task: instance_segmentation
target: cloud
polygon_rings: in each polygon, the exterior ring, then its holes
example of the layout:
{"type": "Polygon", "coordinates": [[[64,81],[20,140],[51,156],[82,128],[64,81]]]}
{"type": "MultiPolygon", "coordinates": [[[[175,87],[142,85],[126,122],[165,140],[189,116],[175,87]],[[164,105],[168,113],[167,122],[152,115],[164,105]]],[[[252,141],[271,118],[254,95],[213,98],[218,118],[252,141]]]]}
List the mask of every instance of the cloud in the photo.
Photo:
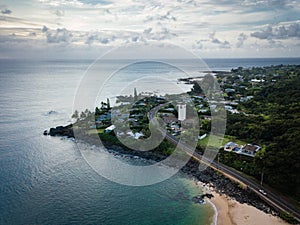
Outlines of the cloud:
{"type": "Polygon", "coordinates": [[[109,1],[99,0],[78,0],[78,1],[83,3],[85,4],[96,5],[100,5],[98,4],[103,5],[110,4],[110,3],[109,1]]]}
{"type": "Polygon", "coordinates": [[[134,36],[136,37],[132,37],[131,40],[133,42],[138,42],[139,38],[138,36],[134,36]]]}
{"type": "MultiPolygon", "coordinates": [[[[222,56],[232,56],[231,49],[245,57],[256,52],[256,48],[252,47],[255,43],[262,50],[271,51],[274,45],[274,53],[280,45],[286,46],[294,52],[300,48],[295,46],[300,42],[299,35],[299,25],[300,1],[294,0],[186,0],[164,1],[152,0],[148,1],[130,0],[31,0],[22,5],[23,9],[19,10],[20,6],[0,6],[0,28],[10,28],[9,32],[5,33],[8,39],[25,39],[33,41],[37,40],[37,47],[50,49],[67,47],[66,49],[79,47],[88,51],[92,51],[97,48],[104,48],[117,47],[126,43],[134,43],[149,42],[153,40],[170,42],[181,45],[189,49],[197,49],[208,53],[210,58],[215,54],[226,54],[222,56]],[[13,15],[4,15],[3,11],[8,8],[13,10],[13,15]],[[26,32],[17,29],[21,28],[39,29],[26,32]],[[11,37],[12,33],[16,33],[16,37],[11,37]]],[[[282,52],[288,55],[289,52],[282,52]]]]}
{"type": "Polygon", "coordinates": [[[211,43],[219,45],[220,48],[230,48],[230,44],[229,42],[225,40],[226,41],[222,41],[215,37],[215,32],[209,34],[209,38],[211,42],[211,43]]]}
{"type": "Polygon", "coordinates": [[[109,36],[109,35],[104,36],[106,35],[102,34],[101,36],[101,34],[94,32],[96,33],[92,33],[88,34],[88,35],[85,41],[85,44],[92,45],[94,43],[102,44],[106,45],[115,40],[115,36],[113,35],[109,36]]]}
{"type": "Polygon", "coordinates": [[[281,39],[296,38],[300,38],[300,26],[299,21],[298,23],[294,23],[289,25],[280,25],[282,26],[273,27],[270,25],[269,25],[263,30],[251,33],[251,36],[260,39],[281,39]]]}
{"type": "Polygon", "coordinates": [[[281,6],[286,5],[288,1],[286,0],[244,0],[242,4],[248,6],[274,6],[272,7],[277,6],[281,6]]]}
{"type": "Polygon", "coordinates": [[[44,33],[48,31],[50,29],[48,27],[44,26],[43,25],[42,32],[44,33]]]}
{"type": "Polygon", "coordinates": [[[110,1],[102,0],[37,0],[40,2],[45,5],[56,7],[66,6],[70,8],[87,8],[85,7],[91,8],[97,6],[95,7],[106,5],[112,4],[111,3],[110,1]]]}
{"type": "Polygon", "coordinates": [[[57,10],[53,12],[55,13],[54,14],[59,17],[61,17],[65,15],[65,11],[63,10],[57,10]]]}
{"type": "Polygon", "coordinates": [[[299,6],[299,1],[291,0],[244,0],[241,4],[241,5],[256,8],[263,8],[267,9],[268,8],[285,9],[298,8],[299,6]]]}
{"type": "Polygon", "coordinates": [[[157,21],[177,21],[177,18],[174,16],[172,16],[170,11],[168,11],[168,12],[162,15],[148,16],[147,17],[144,21],[144,22],[157,21]]]}
{"type": "Polygon", "coordinates": [[[193,49],[203,49],[204,47],[204,46],[201,40],[196,40],[194,44],[193,45],[193,49]]]}
{"type": "Polygon", "coordinates": [[[70,43],[73,35],[72,34],[71,32],[64,28],[59,28],[55,30],[51,30],[45,26],[42,28],[42,32],[46,34],[46,37],[47,43],[62,43],[60,42],[66,43],[70,43]]]}
{"type": "Polygon", "coordinates": [[[272,37],[273,36],[272,32],[273,34],[273,28],[269,25],[267,28],[261,31],[252,33],[251,34],[252,37],[255,37],[259,39],[267,39],[272,37]]]}
{"type": "Polygon", "coordinates": [[[165,28],[163,28],[159,31],[153,34],[151,37],[152,40],[165,40],[170,39],[174,37],[177,37],[178,35],[176,33],[172,32],[167,28],[163,27],[165,28]]]}
{"type": "Polygon", "coordinates": [[[265,47],[270,48],[276,48],[276,49],[280,48],[284,48],[285,47],[282,43],[281,41],[269,40],[268,41],[268,46],[265,47]]]}
{"type": "Polygon", "coordinates": [[[13,12],[11,10],[4,8],[6,9],[1,10],[1,13],[4,14],[11,14],[13,12]]]}
{"type": "Polygon", "coordinates": [[[152,29],[153,28],[148,28],[147,30],[146,28],[143,32],[144,34],[148,34],[151,33],[152,29]]]}
{"type": "Polygon", "coordinates": [[[237,49],[238,48],[242,47],[245,41],[248,37],[248,36],[243,33],[240,33],[237,39],[238,39],[238,41],[236,45],[237,49]]]}

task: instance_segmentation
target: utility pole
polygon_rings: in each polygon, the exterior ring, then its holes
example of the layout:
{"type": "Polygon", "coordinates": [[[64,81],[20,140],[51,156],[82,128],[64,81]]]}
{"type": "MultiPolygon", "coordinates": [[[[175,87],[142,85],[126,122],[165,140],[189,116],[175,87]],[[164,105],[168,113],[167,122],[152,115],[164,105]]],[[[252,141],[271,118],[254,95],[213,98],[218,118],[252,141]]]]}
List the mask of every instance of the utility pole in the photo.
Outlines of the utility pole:
{"type": "MultiPolygon", "coordinates": [[[[260,185],[263,186],[263,182],[264,172],[264,166],[262,166],[261,172],[261,176],[260,185]]],[[[263,157],[260,157],[262,163],[263,165],[263,157]]]]}
{"type": "Polygon", "coordinates": [[[263,180],[264,174],[263,169],[261,173],[261,178],[260,185],[263,186],[263,180]]]}

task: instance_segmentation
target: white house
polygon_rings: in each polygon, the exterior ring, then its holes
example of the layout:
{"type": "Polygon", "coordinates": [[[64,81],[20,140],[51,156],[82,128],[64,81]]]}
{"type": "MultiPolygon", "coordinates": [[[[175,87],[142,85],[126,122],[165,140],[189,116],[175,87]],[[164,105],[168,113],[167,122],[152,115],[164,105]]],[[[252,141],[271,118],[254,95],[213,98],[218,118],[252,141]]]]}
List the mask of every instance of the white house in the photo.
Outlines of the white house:
{"type": "Polygon", "coordinates": [[[244,145],[238,153],[241,154],[249,156],[254,157],[257,152],[261,149],[261,147],[257,145],[247,144],[245,145],[244,145]]]}
{"type": "Polygon", "coordinates": [[[114,125],[112,125],[110,126],[105,129],[105,133],[109,133],[115,129],[117,127],[114,125]]]}
{"type": "Polygon", "coordinates": [[[234,142],[229,142],[224,145],[224,150],[227,151],[231,151],[229,152],[234,151],[240,150],[239,149],[239,145],[234,142]]]}

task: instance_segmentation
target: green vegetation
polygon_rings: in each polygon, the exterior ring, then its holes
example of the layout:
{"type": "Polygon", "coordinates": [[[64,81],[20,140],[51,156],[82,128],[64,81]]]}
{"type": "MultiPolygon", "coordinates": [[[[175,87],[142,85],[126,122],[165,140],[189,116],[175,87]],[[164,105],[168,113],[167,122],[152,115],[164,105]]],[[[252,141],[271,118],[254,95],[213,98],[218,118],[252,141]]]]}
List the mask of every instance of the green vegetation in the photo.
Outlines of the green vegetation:
{"type": "MultiPolygon", "coordinates": [[[[232,79],[236,79],[235,74],[243,74],[244,85],[248,87],[244,93],[253,95],[252,99],[240,103],[239,108],[244,113],[234,114],[228,113],[227,128],[226,133],[248,142],[259,143],[265,147],[255,156],[254,161],[249,161],[240,156],[227,153],[223,154],[223,162],[238,169],[240,167],[246,173],[254,176],[259,179],[261,172],[264,171],[264,181],[299,201],[300,199],[300,181],[299,177],[300,165],[300,144],[299,140],[300,134],[300,66],[281,66],[283,65],[262,68],[240,69],[233,72],[232,79]],[[265,80],[254,85],[245,82],[245,79],[249,81],[252,79],[265,80]]],[[[237,94],[241,94],[238,90],[232,98],[236,98],[237,94]]]]}
{"type": "MultiPolygon", "coordinates": [[[[286,66],[280,65],[268,67],[243,69],[243,68],[234,69],[230,72],[216,74],[217,81],[220,85],[228,106],[226,135],[222,144],[233,141],[241,145],[251,143],[261,145],[262,149],[256,154],[254,158],[221,150],[219,157],[220,161],[259,180],[264,172],[264,182],[300,202],[300,181],[299,177],[300,163],[300,66],[286,66]]],[[[98,121],[97,130],[89,131],[91,135],[97,134],[103,141],[123,146],[113,132],[106,134],[103,130],[111,124],[110,105],[108,99],[106,103],[102,102],[100,108],[96,108],[95,114],[88,111],[79,114],[76,110],[73,116],[77,121],[74,127],[88,127],[98,121]]],[[[150,137],[149,124],[147,114],[152,108],[166,102],[153,96],[139,100],[139,96],[134,89],[134,96],[129,97],[123,96],[119,97],[120,102],[135,101],[134,106],[129,109],[129,123],[132,131],[144,133],[144,138],[150,137]]],[[[209,107],[209,96],[205,96],[199,85],[195,82],[194,87],[190,93],[194,103],[195,109],[199,116],[200,135],[208,135],[197,143],[197,151],[203,151],[208,143],[211,126],[210,110],[218,110],[209,107]]],[[[165,141],[153,151],[167,156],[174,151],[174,146],[165,141]]],[[[161,114],[171,113],[176,116],[177,110],[170,104],[160,110],[161,114]]],[[[208,89],[212,82],[208,77],[207,84],[203,87],[208,89]]],[[[179,97],[174,95],[175,99],[179,97]]]]}
{"type": "MultiPolygon", "coordinates": [[[[225,135],[222,141],[222,146],[223,146],[227,143],[231,141],[232,141],[240,145],[242,145],[246,144],[246,142],[241,140],[239,140],[235,137],[233,136],[225,135]]],[[[208,135],[203,139],[198,141],[197,146],[200,149],[206,149],[204,148],[208,145],[208,141],[210,140],[210,135],[208,135]]],[[[214,146],[216,146],[216,144],[215,145],[213,141],[212,144],[214,146]]],[[[217,141],[216,141],[216,143],[220,143],[217,141]]]]}
{"type": "MultiPolygon", "coordinates": [[[[241,145],[247,143],[259,144],[263,148],[256,154],[254,158],[236,154],[232,152],[220,151],[220,161],[232,167],[256,178],[260,180],[262,172],[264,173],[264,182],[277,189],[299,202],[300,200],[300,143],[299,139],[300,135],[300,66],[291,65],[289,66],[280,65],[260,68],[255,67],[245,69],[241,67],[225,73],[220,72],[216,74],[217,81],[220,85],[226,102],[230,109],[227,113],[227,120],[226,135],[223,144],[232,141],[241,145]]],[[[199,116],[203,118],[211,112],[203,110],[207,105],[203,104],[203,100],[195,99],[195,105],[199,105],[202,110],[198,111],[199,116]]],[[[204,133],[209,134],[210,126],[210,120],[201,120],[201,127],[200,136],[204,133]]],[[[204,92],[195,81],[194,86],[190,94],[193,96],[203,96],[204,92]]],[[[197,149],[202,152],[207,144],[209,138],[207,137],[198,141],[197,149]]],[[[207,76],[201,86],[205,88],[213,82],[207,76]]]]}

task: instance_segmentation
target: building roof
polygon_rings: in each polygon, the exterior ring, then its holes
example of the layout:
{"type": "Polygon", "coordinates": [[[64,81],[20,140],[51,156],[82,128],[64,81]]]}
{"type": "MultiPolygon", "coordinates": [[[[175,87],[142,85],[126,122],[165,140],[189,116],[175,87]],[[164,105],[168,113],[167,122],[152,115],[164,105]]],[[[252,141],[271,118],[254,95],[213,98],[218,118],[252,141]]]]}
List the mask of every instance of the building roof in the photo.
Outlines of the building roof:
{"type": "Polygon", "coordinates": [[[244,146],[243,145],[242,150],[250,151],[251,152],[255,152],[259,150],[260,148],[260,146],[249,144],[248,144],[244,146]]]}
{"type": "Polygon", "coordinates": [[[115,129],[117,127],[114,125],[112,125],[108,127],[104,130],[107,131],[111,131],[115,129]]]}
{"type": "Polygon", "coordinates": [[[229,142],[225,144],[225,147],[235,147],[236,145],[237,144],[233,142],[229,142]]]}

